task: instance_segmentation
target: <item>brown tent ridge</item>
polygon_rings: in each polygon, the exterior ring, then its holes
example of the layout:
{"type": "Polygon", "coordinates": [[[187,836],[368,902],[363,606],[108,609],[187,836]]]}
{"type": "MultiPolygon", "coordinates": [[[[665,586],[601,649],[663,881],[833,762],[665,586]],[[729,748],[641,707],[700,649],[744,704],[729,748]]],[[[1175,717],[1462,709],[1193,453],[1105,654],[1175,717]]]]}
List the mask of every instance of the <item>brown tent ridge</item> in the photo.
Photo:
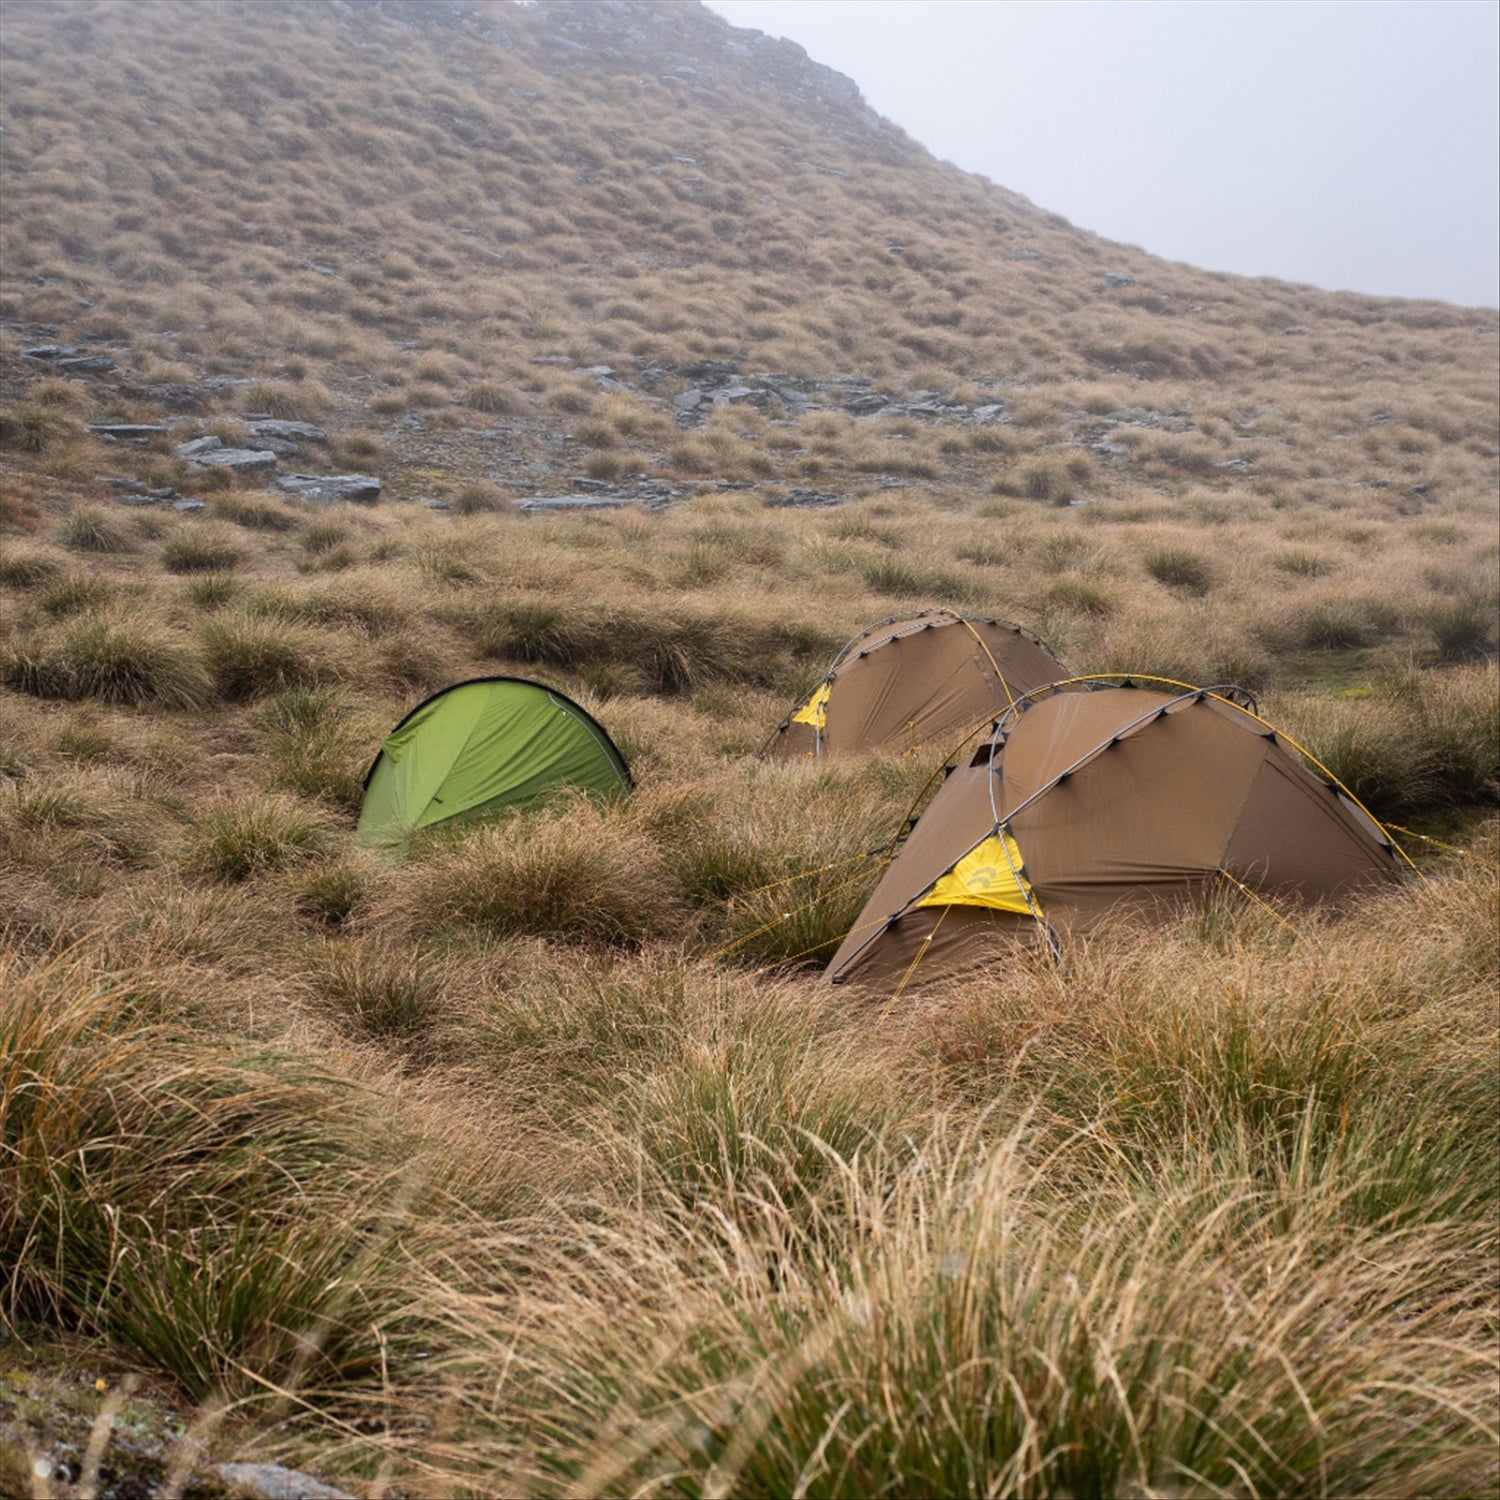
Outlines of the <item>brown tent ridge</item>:
{"type": "Polygon", "coordinates": [[[1029,691],[1069,675],[1040,638],[1011,621],[964,616],[942,607],[886,619],[861,632],[840,651],[811,697],[783,721],[761,752],[774,759],[827,758],[879,750],[908,752],[940,741],[946,754],[954,740],[1000,714],[1029,691]]]}
{"type": "Polygon", "coordinates": [[[1056,954],[1067,937],[1122,913],[1165,914],[1227,882],[1253,898],[1321,902],[1401,881],[1410,864],[1386,832],[1342,787],[1313,773],[1301,753],[1254,711],[1251,696],[1231,687],[1187,688],[1158,678],[1075,679],[1072,692],[1043,687],[1000,717],[989,740],[960,758],[909,833],[824,975],[831,983],[856,982],[887,993],[997,960],[1013,941],[1048,944],[1056,954]]]}

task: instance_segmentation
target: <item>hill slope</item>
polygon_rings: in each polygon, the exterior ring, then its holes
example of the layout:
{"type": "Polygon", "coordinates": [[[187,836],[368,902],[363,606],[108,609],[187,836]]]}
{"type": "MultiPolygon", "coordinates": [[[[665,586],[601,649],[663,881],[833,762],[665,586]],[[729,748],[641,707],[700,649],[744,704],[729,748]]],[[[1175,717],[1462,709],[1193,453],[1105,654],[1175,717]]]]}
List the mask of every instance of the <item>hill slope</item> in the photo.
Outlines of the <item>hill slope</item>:
{"type": "MultiPolygon", "coordinates": [[[[382,427],[411,412],[429,428],[474,426],[475,408],[567,430],[598,406],[598,379],[571,372],[612,366],[619,384],[660,399],[693,388],[705,360],[808,382],[852,376],[887,394],[935,393],[969,411],[1010,400],[1019,450],[1066,452],[1087,492],[1109,493],[1134,475],[1112,434],[1111,413],[1134,408],[1169,413],[1194,436],[1144,477],[1228,481],[1213,465],[1245,460],[1262,480],[1317,474],[1335,437],[1360,440],[1359,474],[1337,453],[1346,479],[1415,472],[1403,452],[1441,450],[1462,484],[1484,483],[1496,426],[1494,316],[1200,272],[1099,240],[1007,191],[937,161],[861,103],[855,85],[783,42],[733,28],[698,6],[621,0],[592,5],[309,0],[205,6],[20,3],[5,6],[3,313],[22,337],[129,341],[128,382],[147,403],[203,376],[292,378],[307,409],[331,401],[348,419],[382,427]]],[[[817,460],[755,432],[756,478],[792,481],[844,471],[837,452],[817,460]]],[[[701,448],[677,455],[661,431],[634,461],[656,473],[747,476],[701,448]]],[[[930,480],[993,481],[1004,462],[965,463],[962,450],[916,464],[930,480]]],[[[803,414],[795,382],[767,398],[773,418],[803,414]]],[[[837,409],[863,388],[800,392],[837,409]]]]}
{"type": "Polygon", "coordinates": [[[214,1460],[270,1458],[318,1470],[353,1495],[1483,1493],[1495,1488],[1496,666],[1495,315],[1204,274],[1099,240],[927,155],[863,106],[851,81],[686,3],[5,2],[0,35],[0,1307],[0,1493],[240,1494],[214,1460]],[[1257,689],[1266,715],[1340,777],[1436,874],[1334,915],[1279,905],[1236,883],[1182,916],[1078,939],[1055,965],[1020,950],[956,979],[916,965],[879,1007],[818,983],[938,769],[939,751],[772,764],[756,751],[863,625],[940,602],[1029,625],[1076,671],[1146,672],[1257,689]],[[354,845],[364,774],[388,730],[439,685],[490,674],[542,677],[590,708],[631,763],[637,789],[619,804],[566,799],[416,841],[400,861],[354,845]],[[357,502],[300,488],[290,470],[359,470],[357,502]]]}

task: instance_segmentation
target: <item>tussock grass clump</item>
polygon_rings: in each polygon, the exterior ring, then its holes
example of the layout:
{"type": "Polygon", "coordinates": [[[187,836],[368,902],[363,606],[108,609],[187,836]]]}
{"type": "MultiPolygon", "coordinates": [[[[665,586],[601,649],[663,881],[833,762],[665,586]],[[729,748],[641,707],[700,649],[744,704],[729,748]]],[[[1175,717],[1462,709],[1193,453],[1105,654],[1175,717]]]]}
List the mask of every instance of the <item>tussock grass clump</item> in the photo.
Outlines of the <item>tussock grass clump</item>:
{"type": "Polygon", "coordinates": [[[103,768],[78,769],[45,776],[31,775],[17,782],[0,782],[0,848],[11,857],[34,868],[51,866],[77,890],[91,885],[99,865],[143,865],[153,849],[162,811],[145,799],[140,781],[129,773],[103,768]]]}
{"type": "Polygon", "coordinates": [[[465,927],[500,936],[539,935],[574,943],[632,945],[681,936],[684,915],[681,895],[659,849],[637,829],[626,808],[600,809],[584,798],[570,798],[554,809],[502,816],[484,826],[433,836],[375,902],[372,921],[393,923],[406,932],[418,932],[446,926],[465,927]]]}
{"type": "Polygon", "coordinates": [[[315,380],[298,381],[257,381],[245,388],[240,398],[241,407],[247,412],[263,412],[276,420],[316,421],[329,406],[331,398],[327,389],[315,380]]]}
{"type": "Polygon", "coordinates": [[[378,1198],[379,1150],[393,1133],[378,1115],[365,1118],[356,1094],[284,1055],[241,1055],[184,1041],[156,1020],[170,993],[151,978],[126,978],[77,954],[27,969],[12,958],[0,959],[0,1246],[9,1270],[0,1295],[3,1316],[96,1330],[131,1355],[168,1371],[196,1398],[254,1389],[257,1380],[320,1383],[363,1373],[380,1355],[370,1324],[388,1316],[400,1299],[392,1269],[393,1234],[378,1230],[369,1192],[378,1198]]]}
{"type": "Polygon", "coordinates": [[[704,912],[705,938],[722,961],[738,964],[813,964],[827,959],[853,923],[883,867],[879,852],[909,809],[929,771],[919,760],[903,763],[874,762],[861,768],[763,767],[758,775],[738,781],[733,798],[695,789],[675,797],[643,795],[640,805],[686,894],[704,912]]]}
{"type": "Polygon", "coordinates": [[[84,429],[77,417],[58,405],[32,399],[0,411],[0,448],[11,448],[26,453],[42,453],[83,436],[84,429]]]}
{"type": "Polygon", "coordinates": [[[294,688],[321,685],[344,675],[344,668],[327,640],[284,619],[259,617],[246,613],[238,613],[209,621],[200,633],[203,656],[219,696],[230,701],[246,701],[294,688]]]}
{"type": "Polygon", "coordinates": [[[900,599],[929,598],[946,599],[962,603],[968,601],[973,592],[964,578],[949,570],[897,556],[876,558],[862,564],[859,569],[859,575],[867,587],[876,592],[900,599]]]}
{"type": "Polygon", "coordinates": [[[52,583],[61,575],[63,565],[61,560],[47,552],[31,549],[8,549],[0,555],[0,584],[16,589],[31,589],[52,583]]]}
{"type": "Polygon", "coordinates": [[[372,638],[382,638],[412,629],[413,617],[419,613],[421,600],[372,569],[351,569],[336,580],[323,581],[294,589],[266,591],[256,603],[269,617],[284,616],[334,629],[347,629],[372,638]]]}
{"type": "Polygon", "coordinates": [[[443,961],[422,950],[404,948],[393,952],[368,942],[328,941],[313,955],[313,970],[307,982],[315,998],[333,1013],[340,1024],[362,1039],[395,1042],[408,1052],[425,1050],[443,998],[443,961]]]}
{"type": "Polygon", "coordinates": [[[203,706],[211,697],[212,685],[194,648],[148,622],[105,616],[85,618],[61,629],[33,634],[12,644],[0,645],[0,680],[17,690],[41,697],[68,699],[92,698],[107,704],[153,704],[166,708],[188,709],[203,706]]]}
{"type": "Polygon", "coordinates": [[[522,600],[485,611],[477,620],[476,645],[482,655],[581,670],[591,666],[614,666],[634,676],[645,691],[673,695],[723,680],[767,684],[786,679],[791,656],[832,651],[840,643],[807,625],[665,606],[652,610],[628,607],[567,607],[522,600]]]}
{"type": "Polygon", "coordinates": [[[187,870],[228,883],[238,883],[263,873],[306,862],[322,854],[330,846],[331,826],[327,813],[312,805],[282,794],[254,793],[211,805],[200,814],[190,834],[184,861],[187,870]]]}
{"type": "Polygon", "coordinates": [[[1201,555],[1186,548],[1163,545],[1150,550],[1143,556],[1143,565],[1148,575],[1165,586],[1191,595],[1202,596],[1210,592],[1216,582],[1216,571],[1208,560],[1201,555]]]}
{"type": "MultiPolygon", "coordinates": [[[[1205,1485],[1285,1492],[1316,1484],[1351,1493],[1392,1478],[1418,1489],[1467,1486],[1485,1466],[1481,1433],[1492,1363],[1475,1317],[1453,1299],[1450,1268],[1469,1246],[1449,1227],[1345,1235],[1336,1192],[1315,1195],[1291,1227],[1253,1183],[1223,1181],[1220,1193],[1178,1185],[1135,1196],[1117,1186],[1064,1213],[1020,1128],[998,1136],[950,1129],[918,1152],[822,1150],[807,1181],[783,1153],[784,1188],[754,1171],[754,1145],[732,1219],[687,1199],[679,1212],[620,1217],[586,1231],[590,1251],[538,1249],[526,1279],[545,1294],[489,1307],[489,1345],[505,1352],[509,1417],[547,1422],[550,1458],[570,1467],[585,1493],[630,1494],[667,1469],[695,1490],[745,1493],[1115,1494],[1166,1488],[1186,1472],[1205,1485]],[[825,1240],[842,1223],[861,1227],[831,1254],[825,1240]],[[811,1200],[821,1210],[808,1224],[793,1207],[811,1200]],[[1407,1397],[1385,1389],[1398,1368],[1407,1397]],[[633,1289],[624,1309],[614,1288],[633,1289]]],[[[468,1419],[444,1459],[472,1487],[544,1472],[515,1457],[483,1401],[495,1364],[454,1365],[452,1390],[468,1419]]],[[[451,1291],[439,1302],[450,1325],[480,1314],[476,1300],[451,1291]]]]}
{"type": "Polygon", "coordinates": [[[356,809],[362,801],[364,776],[379,744],[380,732],[371,714],[361,710],[346,692],[337,688],[294,688],[263,704],[253,716],[272,767],[272,785],[305,796],[319,798],[339,808],[356,809]]]}
{"type": "Polygon", "coordinates": [[[1212,607],[1194,605],[1166,614],[1132,613],[1110,620],[1086,655],[1088,670],[1102,672],[1130,672],[1152,675],[1193,686],[1235,685],[1259,692],[1274,680],[1276,670],[1273,658],[1250,634],[1212,607]]]}
{"type": "Polygon", "coordinates": [[[190,531],[180,531],[163,544],[160,554],[161,561],[166,570],[176,574],[199,573],[229,573],[245,559],[244,550],[228,532],[207,528],[195,528],[190,531]]]}
{"type": "Polygon", "coordinates": [[[339,520],[330,518],[311,521],[304,525],[298,535],[298,541],[304,551],[315,557],[321,557],[350,541],[353,533],[347,524],[339,520]]]}
{"type": "Polygon", "coordinates": [[[137,550],[137,543],[115,517],[98,507],[83,506],[74,510],[59,526],[58,538],[62,545],[72,551],[112,554],[130,553],[137,550]]]}
{"type": "Polygon", "coordinates": [[[37,604],[47,615],[58,618],[85,612],[98,612],[118,598],[121,588],[115,580],[95,574],[85,573],[59,577],[42,588],[36,599],[37,604]]]}
{"type": "Polygon", "coordinates": [[[1290,696],[1273,704],[1274,716],[1376,815],[1402,817],[1432,805],[1485,803],[1500,800],[1500,681],[1494,664],[1432,672],[1392,668],[1377,679],[1368,697],[1331,699],[1302,695],[1290,696]]]}
{"type": "Polygon", "coordinates": [[[1460,663],[1489,655],[1495,647],[1497,628],[1497,599],[1476,594],[1462,594],[1433,604],[1426,612],[1426,622],[1436,645],[1438,660],[1445,664],[1460,663]]]}
{"type": "Polygon", "coordinates": [[[183,596],[189,603],[206,610],[213,610],[231,602],[242,594],[244,587],[244,579],[232,573],[210,572],[190,577],[184,587],[183,596]]]}
{"type": "Polygon", "coordinates": [[[228,492],[211,497],[208,508],[210,515],[248,529],[279,533],[294,530],[303,518],[301,512],[288,505],[266,496],[249,493],[228,492]]]}
{"type": "Polygon", "coordinates": [[[488,415],[510,415],[521,409],[523,404],[522,398],[511,388],[497,381],[475,381],[466,388],[463,395],[463,404],[473,411],[488,415]]]}
{"type": "Polygon", "coordinates": [[[476,480],[463,485],[451,499],[450,506],[455,513],[464,516],[512,511],[514,507],[514,500],[510,493],[502,487],[490,481],[476,480]]]}
{"type": "Polygon", "coordinates": [[[1324,593],[1308,598],[1299,598],[1264,616],[1255,628],[1267,646],[1274,650],[1295,650],[1344,651],[1369,647],[1390,638],[1399,624],[1399,611],[1383,593],[1324,593]]]}
{"type": "Polygon", "coordinates": [[[325,927],[336,929],[356,918],[374,888],[379,871],[375,860],[357,852],[345,856],[296,870],[288,881],[293,904],[300,915],[325,927]]]}

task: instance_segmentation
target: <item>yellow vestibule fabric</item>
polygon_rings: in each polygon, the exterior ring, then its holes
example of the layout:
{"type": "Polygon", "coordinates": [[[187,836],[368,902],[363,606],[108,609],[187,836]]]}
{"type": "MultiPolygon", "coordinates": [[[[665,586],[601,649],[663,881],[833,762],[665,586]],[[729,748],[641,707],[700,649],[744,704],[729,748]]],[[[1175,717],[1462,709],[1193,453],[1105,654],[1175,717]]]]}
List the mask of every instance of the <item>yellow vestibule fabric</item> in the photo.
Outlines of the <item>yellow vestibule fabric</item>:
{"type": "Polygon", "coordinates": [[[824,728],[826,723],[825,710],[831,687],[830,683],[824,682],[815,692],[806,705],[793,716],[793,722],[806,723],[820,730],[824,728]]]}
{"type": "Polygon", "coordinates": [[[918,902],[916,906],[955,905],[981,906],[1025,915],[1033,912],[1027,896],[1031,888],[1021,875],[1022,857],[1011,835],[997,833],[990,836],[961,859],[949,872],[938,880],[930,893],[918,902]]]}

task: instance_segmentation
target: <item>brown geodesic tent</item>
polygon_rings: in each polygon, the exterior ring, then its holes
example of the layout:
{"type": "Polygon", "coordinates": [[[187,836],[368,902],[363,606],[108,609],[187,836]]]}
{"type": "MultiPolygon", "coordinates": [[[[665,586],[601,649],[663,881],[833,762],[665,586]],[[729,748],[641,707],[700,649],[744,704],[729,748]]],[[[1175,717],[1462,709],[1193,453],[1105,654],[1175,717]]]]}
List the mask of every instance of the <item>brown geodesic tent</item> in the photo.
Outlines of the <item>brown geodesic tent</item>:
{"type": "Polygon", "coordinates": [[[1224,882],[1252,896],[1322,901],[1400,881],[1409,863],[1379,824],[1340,787],[1319,777],[1238,690],[1090,679],[1091,691],[1041,692],[1001,716],[990,739],[960,758],[906,839],[824,974],[832,983],[853,982],[887,994],[1001,958],[1016,939],[1052,946],[1118,912],[1173,909],[1224,882]]]}
{"type": "Polygon", "coordinates": [[[942,608],[889,618],[865,630],[842,649],[810,698],[783,721],[761,753],[775,759],[824,758],[876,750],[904,752],[935,744],[946,754],[956,739],[996,716],[1029,691],[1069,675],[1040,639],[1014,622],[967,616],[942,608]]]}

